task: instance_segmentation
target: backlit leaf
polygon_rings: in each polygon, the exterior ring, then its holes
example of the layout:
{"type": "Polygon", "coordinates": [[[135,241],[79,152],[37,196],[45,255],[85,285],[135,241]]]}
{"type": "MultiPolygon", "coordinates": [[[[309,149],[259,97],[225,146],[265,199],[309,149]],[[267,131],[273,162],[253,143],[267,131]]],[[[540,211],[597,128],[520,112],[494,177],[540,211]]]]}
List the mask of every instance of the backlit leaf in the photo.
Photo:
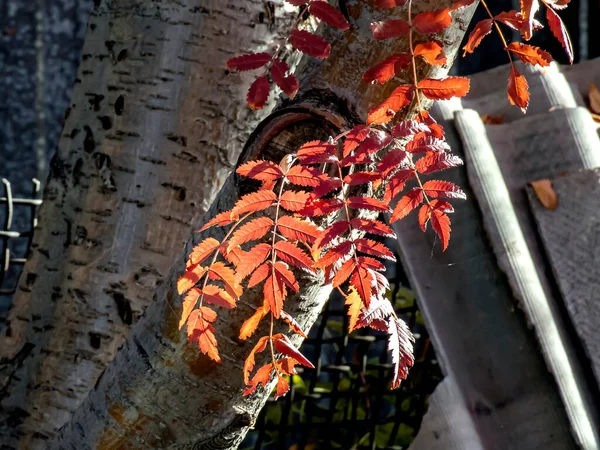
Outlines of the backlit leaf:
{"type": "Polygon", "coordinates": [[[190,263],[195,265],[203,262],[207,258],[221,245],[219,241],[211,237],[209,237],[201,242],[193,248],[189,258],[190,263]]]}
{"type": "Polygon", "coordinates": [[[421,158],[414,164],[417,171],[423,174],[431,173],[443,170],[445,169],[459,166],[463,164],[462,159],[457,156],[447,153],[432,152],[421,158]]]}
{"type": "Polygon", "coordinates": [[[367,120],[368,124],[384,124],[390,121],[399,110],[406,106],[412,101],[414,94],[414,90],[412,85],[402,85],[395,89],[387,99],[379,105],[369,111],[367,120]]]}
{"type": "Polygon", "coordinates": [[[466,199],[465,193],[457,186],[451,182],[435,180],[431,180],[424,183],[423,188],[426,195],[432,198],[466,199]]]}
{"type": "Polygon", "coordinates": [[[359,218],[355,218],[350,221],[351,226],[356,229],[368,233],[392,238],[396,238],[396,235],[392,229],[388,226],[376,220],[367,219],[359,218]]]}
{"type": "Polygon", "coordinates": [[[267,314],[268,310],[263,307],[259,307],[256,311],[252,316],[243,323],[240,332],[239,338],[244,340],[251,336],[256,330],[259,324],[262,319],[267,314]]]}
{"type": "Polygon", "coordinates": [[[477,23],[475,27],[469,35],[467,43],[463,48],[464,54],[471,53],[477,48],[485,36],[486,36],[491,32],[493,24],[493,19],[484,19],[477,23]]]}
{"type": "Polygon", "coordinates": [[[549,66],[553,59],[549,53],[537,47],[517,42],[513,42],[508,45],[507,49],[513,54],[515,55],[524,62],[534,65],[549,66]]]}
{"type": "Polygon", "coordinates": [[[546,8],[546,15],[549,27],[553,34],[559,41],[565,50],[569,59],[570,63],[573,63],[574,56],[572,44],[569,35],[563,22],[556,12],[555,12],[550,8],[546,8]]]}
{"type": "Polygon", "coordinates": [[[312,268],[313,262],[309,256],[305,253],[296,245],[290,242],[281,240],[276,242],[275,247],[274,247],[277,251],[277,257],[288,264],[301,269],[314,273],[316,271],[312,268]]]}
{"type": "Polygon", "coordinates": [[[266,76],[262,76],[257,78],[250,87],[247,94],[247,102],[250,108],[254,110],[259,110],[263,108],[267,102],[270,90],[270,85],[268,80],[266,76]]]}
{"type": "Polygon", "coordinates": [[[252,53],[242,55],[229,59],[226,64],[229,70],[246,71],[250,70],[257,69],[264,66],[271,60],[272,56],[267,53],[252,53]]]}
{"type": "Polygon", "coordinates": [[[324,59],[329,56],[331,47],[329,43],[319,36],[316,35],[304,30],[298,30],[296,29],[291,31],[290,36],[290,42],[292,46],[301,52],[319,59],[324,59]]]}
{"type": "Polygon", "coordinates": [[[259,385],[262,384],[266,386],[270,379],[273,366],[271,363],[265,365],[258,369],[252,380],[248,383],[248,387],[243,391],[243,396],[247,396],[254,392],[259,385]]]}
{"type": "Polygon", "coordinates": [[[233,214],[239,215],[250,212],[256,212],[264,210],[273,204],[277,199],[277,197],[273,191],[269,190],[261,190],[256,192],[251,193],[244,196],[237,202],[232,210],[233,214]]]}
{"type": "Polygon", "coordinates": [[[436,41],[429,41],[423,43],[417,44],[414,49],[414,56],[422,56],[429,65],[439,66],[447,64],[447,57],[444,50],[443,45],[436,41]]]}
{"type": "Polygon", "coordinates": [[[394,211],[390,220],[392,223],[403,218],[409,214],[413,210],[418,207],[423,200],[423,191],[419,188],[415,188],[410,191],[403,197],[399,200],[394,209],[394,211]]]}
{"type": "Polygon", "coordinates": [[[508,97],[511,104],[518,106],[524,114],[528,107],[530,95],[528,89],[528,84],[524,76],[520,74],[514,65],[510,68],[507,91],[508,97]]]}
{"type": "Polygon", "coordinates": [[[417,86],[422,93],[428,98],[432,100],[448,100],[454,97],[463,97],[468,93],[470,86],[470,82],[468,78],[464,77],[447,77],[443,79],[435,79],[427,78],[420,81],[417,86]]]}
{"type": "Polygon", "coordinates": [[[201,352],[205,354],[215,361],[221,364],[221,360],[217,348],[217,342],[214,333],[215,329],[209,322],[202,311],[209,310],[208,308],[201,308],[192,311],[188,319],[187,326],[187,330],[188,340],[191,342],[197,342],[201,352]]]}
{"type": "Polygon", "coordinates": [[[287,191],[283,192],[283,193],[280,199],[280,203],[283,208],[287,210],[292,212],[296,212],[300,211],[305,208],[306,205],[311,195],[304,191],[287,191]]]}
{"type": "Polygon", "coordinates": [[[391,56],[367,70],[363,76],[363,80],[368,83],[373,83],[377,82],[383,84],[390,80],[393,77],[401,70],[409,66],[411,62],[411,55],[407,53],[399,53],[391,56]]]}
{"type": "Polygon", "coordinates": [[[229,241],[229,248],[243,244],[250,241],[260,239],[266,235],[274,225],[273,220],[268,217],[259,217],[243,225],[235,231],[229,241]]]}
{"type": "Polygon", "coordinates": [[[410,28],[408,22],[398,19],[386,20],[388,21],[375,22],[371,24],[371,29],[373,33],[373,37],[378,40],[401,37],[409,34],[410,28]]]}
{"type": "Polygon", "coordinates": [[[284,216],[278,219],[277,228],[278,232],[289,239],[304,242],[310,244],[312,244],[319,235],[320,231],[315,225],[310,222],[290,216],[284,216]]]}
{"type": "Polygon", "coordinates": [[[183,301],[182,306],[182,313],[179,324],[179,329],[182,329],[195,306],[198,299],[200,295],[200,289],[194,288],[188,292],[183,301]]]}
{"type": "Polygon", "coordinates": [[[221,262],[214,262],[209,268],[208,275],[210,279],[222,281],[224,286],[226,290],[230,295],[236,299],[242,294],[242,288],[238,283],[234,272],[232,269],[221,262]]]}
{"type": "Polygon", "coordinates": [[[274,181],[280,179],[283,175],[281,168],[277,165],[269,161],[254,160],[256,161],[250,161],[238,167],[236,171],[239,175],[261,181],[274,181]]]}
{"type": "Polygon", "coordinates": [[[385,203],[375,198],[371,197],[351,197],[347,199],[348,207],[355,209],[361,209],[373,211],[386,212],[390,211],[389,206],[385,203]]]}
{"type": "Polygon", "coordinates": [[[300,364],[312,369],[314,366],[293,344],[289,338],[285,335],[281,334],[277,334],[273,336],[273,343],[277,351],[288,357],[292,358],[300,364]]]}
{"type": "Polygon", "coordinates": [[[203,300],[209,303],[229,309],[236,307],[236,302],[234,298],[222,289],[214,285],[209,284],[204,287],[202,291],[203,300]]]}
{"type": "Polygon", "coordinates": [[[286,312],[282,310],[281,313],[281,318],[289,325],[290,329],[296,333],[304,338],[307,338],[307,336],[295,319],[289,314],[286,312]]]}
{"type": "Polygon", "coordinates": [[[263,336],[258,340],[256,344],[251,351],[245,361],[243,369],[244,375],[244,381],[247,385],[249,381],[249,375],[252,371],[255,365],[255,355],[265,350],[269,341],[269,336],[263,336]]]}
{"type": "Polygon", "coordinates": [[[288,74],[289,70],[290,70],[288,64],[280,60],[275,59],[272,64],[270,73],[273,81],[289,98],[294,98],[299,88],[299,84],[296,78],[293,74],[288,74]]]}
{"type": "Polygon", "coordinates": [[[350,29],[350,25],[339,10],[325,1],[313,0],[309,5],[308,11],[313,15],[334,28],[344,31],[350,29]]]}
{"type": "Polygon", "coordinates": [[[427,35],[428,34],[438,33],[451,25],[452,21],[449,8],[444,8],[431,12],[427,11],[419,14],[413,18],[412,23],[414,29],[421,34],[427,35]]]}
{"type": "Polygon", "coordinates": [[[388,324],[388,335],[389,333],[388,347],[394,367],[394,371],[392,381],[392,389],[398,388],[402,380],[407,379],[409,367],[414,365],[413,348],[414,338],[410,330],[406,324],[402,319],[390,317],[388,324]]]}

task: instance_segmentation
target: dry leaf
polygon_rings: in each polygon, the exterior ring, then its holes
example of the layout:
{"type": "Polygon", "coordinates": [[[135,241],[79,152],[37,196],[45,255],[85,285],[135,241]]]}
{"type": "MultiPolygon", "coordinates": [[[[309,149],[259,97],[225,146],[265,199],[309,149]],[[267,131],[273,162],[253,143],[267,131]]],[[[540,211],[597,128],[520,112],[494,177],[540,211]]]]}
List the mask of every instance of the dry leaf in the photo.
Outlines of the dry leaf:
{"type": "Polygon", "coordinates": [[[543,179],[535,181],[529,183],[534,190],[541,204],[548,210],[552,211],[556,209],[558,205],[558,199],[556,194],[549,179],[543,179]]]}
{"type": "Polygon", "coordinates": [[[488,124],[499,124],[503,123],[503,115],[495,116],[487,114],[486,114],[481,117],[483,123],[488,124]]]}
{"type": "Polygon", "coordinates": [[[597,114],[591,113],[592,118],[595,122],[600,123],[600,114],[597,114]]]}
{"type": "Polygon", "coordinates": [[[590,109],[591,109],[593,113],[600,114],[600,90],[592,83],[590,83],[589,89],[589,93],[590,109]]]}

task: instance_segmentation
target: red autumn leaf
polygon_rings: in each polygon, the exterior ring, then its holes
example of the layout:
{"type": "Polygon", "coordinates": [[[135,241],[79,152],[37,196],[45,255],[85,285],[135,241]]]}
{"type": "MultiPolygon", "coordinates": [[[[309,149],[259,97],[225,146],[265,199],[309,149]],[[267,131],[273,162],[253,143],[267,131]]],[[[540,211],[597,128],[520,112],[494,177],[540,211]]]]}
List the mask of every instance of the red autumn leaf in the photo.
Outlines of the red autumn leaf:
{"type": "Polygon", "coordinates": [[[205,267],[199,266],[194,266],[186,271],[183,276],[178,279],[177,286],[178,293],[181,295],[183,294],[193,287],[199,281],[201,277],[207,270],[205,267]]]}
{"type": "Polygon", "coordinates": [[[350,221],[350,225],[356,229],[370,234],[374,234],[386,237],[396,238],[396,235],[392,229],[388,226],[383,223],[376,220],[367,219],[359,218],[355,218],[350,221]]]}
{"type": "Polygon", "coordinates": [[[343,148],[343,157],[345,157],[351,153],[355,149],[366,139],[370,132],[371,128],[365,125],[357,125],[350,130],[346,135],[343,148]]]}
{"type": "Polygon", "coordinates": [[[313,199],[308,202],[305,209],[300,212],[303,215],[307,217],[311,217],[330,214],[339,210],[343,207],[344,203],[341,199],[337,198],[332,198],[328,199],[313,199]]]}
{"type": "Polygon", "coordinates": [[[402,319],[391,317],[388,322],[388,332],[389,336],[388,345],[388,349],[391,354],[392,363],[394,367],[392,382],[392,389],[398,388],[402,380],[407,378],[409,367],[414,365],[413,346],[415,340],[410,330],[406,324],[402,319]]]}
{"type": "Polygon", "coordinates": [[[280,179],[283,175],[281,168],[277,165],[269,161],[255,160],[246,163],[238,167],[236,171],[239,175],[261,181],[274,181],[280,179]]]}
{"type": "Polygon", "coordinates": [[[278,373],[277,374],[277,379],[278,379],[276,387],[276,392],[274,396],[273,397],[275,400],[285,395],[289,390],[290,389],[288,381],[278,373]]]}
{"type": "Polygon", "coordinates": [[[292,358],[283,358],[277,361],[276,360],[276,365],[282,373],[286,375],[290,375],[297,374],[295,367],[298,363],[297,361],[292,358]]]}
{"type": "Polygon", "coordinates": [[[227,248],[226,244],[221,246],[219,250],[220,250],[226,260],[232,264],[237,267],[245,256],[246,252],[242,250],[239,246],[235,246],[231,248],[227,248]]]}
{"type": "Polygon", "coordinates": [[[547,0],[546,3],[547,5],[555,10],[561,10],[566,9],[571,0],[547,0]]]}
{"type": "Polygon", "coordinates": [[[539,8],[539,4],[538,0],[520,0],[521,12],[524,22],[524,26],[522,30],[524,39],[529,40],[533,33],[533,23],[535,14],[539,8]]]}
{"type": "Polygon", "coordinates": [[[349,277],[354,270],[356,266],[356,260],[352,258],[344,263],[336,272],[333,278],[332,283],[332,287],[336,288],[342,285],[349,277]]]}
{"type": "Polygon", "coordinates": [[[405,20],[393,19],[385,21],[375,22],[371,24],[371,29],[373,33],[373,37],[378,40],[401,37],[409,34],[410,29],[409,25],[405,20]]]}
{"type": "Polygon", "coordinates": [[[314,365],[295,347],[291,341],[286,335],[281,334],[277,334],[273,336],[273,343],[277,351],[288,357],[292,358],[300,364],[312,369],[314,368],[314,365]]]}
{"type": "Polygon", "coordinates": [[[381,258],[390,260],[395,261],[396,259],[393,253],[383,244],[369,239],[363,238],[359,238],[354,241],[357,251],[370,255],[381,258]]]}
{"type": "Polygon", "coordinates": [[[416,45],[413,52],[415,56],[422,56],[428,64],[436,66],[446,65],[447,61],[447,57],[444,50],[443,45],[436,41],[429,41],[416,45]]]}
{"type": "Polygon", "coordinates": [[[354,271],[350,277],[350,285],[354,287],[357,292],[362,300],[365,306],[368,307],[370,303],[373,290],[374,280],[374,276],[371,270],[364,267],[358,266],[354,271]]]}
{"type": "Polygon", "coordinates": [[[240,332],[239,339],[244,340],[251,336],[256,330],[259,324],[262,319],[267,314],[268,310],[263,307],[259,307],[256,311],[252,316],[243,323],[240,332]]]}
{"type": "MultiPolygon", "coordinates": [[[[379,130],[372,130],[372,132],[358,147],[354,152],[356,154],[365,154],[369,155],[377,152],[387,146],[392,140],[391,136],[387,133],[379,130]]],[[[342,161],[342,165],[344,165],[346,158],[342,161]]]]}
{"type": "Polygon", "coordinates": [[[493,19],[484,19],[477,23],[475,27],[470,34],[467,43],[463,48],[464,52],[463,56],[469,53],[473,53],[474,49],[479,46],[484,37],[488,35],[491,32],[493,24],[493,19]]]}
{"type": "Polygon", "coordinates": [[[347,199],[347,203],[348,207],[355,209],[362,209],[366,210],[382,212],[386,212],[390,211],[389,206],[385,203],[375,198],[371,197],[363,197],[360,196],[356,197],[351,197],[347,199]]]}
{"type": "Polygon", "coordinates": [[[212,285],[206,285],[202,290],[202,295],[204,300],[209,303],[229,309],[236,307],[236,302],[234,298],[222,289],[216,286],[212,285]]]}
{"type": "Polygon", "coordinates": [[[348,307],[349,327],[348,332],[350,333],[356,329],[356,325],[358,318],[363,306],[362,300],[354,288],[351,288],[349,294],[345,296],[345,303],[348,307]]]}
{"type": "Polygon", "coordinates": [[[441,198],[462,199],[466,199],[465,193],[456,185],[452,183],[447,181],[431,180],[424,183],[423,188],[426,195],[432,198],[441,198]]]}
{"type": "Polygon", "coordinates": [[[413,18],[412,23],[413,28],[418,32],[423,35],[438,33],[452,24],[452,18],[450,14],[450,9],[445,8],[430,12],[424,12],[419,14],[413,18]]]}
{"type": "Polygon", "coordinates": [[[403,197],[399,200],[394,209],[394,211],[390,220],[392,223],[405,217],[413,210],[418,207],[423,200],[423,191],[419,188],[415,188],[410,191],[403,197]]]}
{"type": "Polygon", "coordinates": [[[520,74],[514,65],[512,65],[509,74],[507,92],[510,103],[519,107],[524,114],[528,107],[530,95],[528,89],[528,84],[524,76],[520,74]]]}
{"type": "Polygon", "coordinates": [[[344,31],[350,29],[350,24],[339,10],[325,1],[313,0],[309,5],[308,11],[313,15],[334,28],[344,31]]]}
{"type": "Polygon", "coordinates": [[[285,191],[282,195],[280,199],[280,203],[283,208],[287,210],[292,212],[296,212],[300,211],[305,208],[305,206],[311,195],[304,191],[285,191]]]}
{"type": "Polygon", "coordinates": [[[316,271],[312,268],[313,262],[297,245],[287,241],[277,241],[274,247],[277,251],[277,257],[286,263],[295,267],[314,273],[316,271]]]}
{"type": "Polygon", "coordinates": [[[248,387],[243,391],[243,396],[247,396],[254,392],[261,383],[264,387],[269,382],[273,366],[271,363],[265,365],[258,369],[252,380],[248,383],[248,387]]]}
{"type": "Polygon", "coordinates": [[[312,244],[319,235],[320,231],[315,225],[310,222],[298,219],[298,218],[290,216],[282,216],[277,223],[277,231],[287,238],[292,240],[304,242],[310,244],[312,244]]]}
{"type": "Polygon", "coordinates": [[[295,319],[289,314],[286,312],[282,310],[281,313],[281,317],[289,326],[292,331],[301,336],[304,338],[307,338],[307,336],[295,319]]]}
{"type": "Polygon", "coordinates": [[[228,244],[229,248],[254,240],[260,239],[265,236],[268,231],[273,227],[274,223],[269,217],[259,217],[247,223],[236,230],[230,239],[228,244]]]}
{"type": "Polygon", "coordinates": [[[209,237],[201,242],[193,248],[189,258],[189,263],[196,265],[202,263],[209,256],[220,246],[220,242],[213,238],[209,237]]]}
{"type": "Polygon", "coordinates": [[[439,139],[433,136],[422,135],[418,137],[407,143],[406,147],[406,151],[414,154],[418,154],[430,152],[443,152],[450,151],[450,147],[445,140],[439,139]]]}
{"type": "Polygon", "coordinates": [[[574,56],[572,44],[568,33],[561,19],[556,12],[555,12],[550,8],[546,8],[546,15],[549,27],[553,34],[559,41],[565,50],[571,64],[573,63],[574,56]]]}
{"type": "Polygon", "coordinates": [[[226,211],[216,215],[215,217],[210,220],[205,224],[203,226],[198,232],[201,232],[213,226],[217,225],[222,227],[230,224],[237,220],[237,215],[232,215],[232,211],[226,211]]]}
{"type": "Polygon", "coordinates": [[[251,288],[257,285],[266,279],[266,278],[271,272],[271,268],[269,263],[265,263],[260,266],[254,271],[252,275],[248,281],[248,288],[251,288]]]}
{"type": "Polygon", "coordinates": [[[299,285],[293,273],[289,268],[288,265],[281,261],[276,261],[273,266],[275,276],[279,278],[286,286],[296,292],[300,291],[299,290],[299,285]]]}
{"type": "Polygon", "coordinates": [[[369,111],[367,120],[368,124],[384,124],[390,121],[399,110],[406,106],[412,101],[414,94],[414,89],[412,85],[402,85],[395,89],[389,97],[379,105],[369,111]]]}
{"type": "Polygon", "coordinates": [[[386,322],[389,317],[394,315],[394,309],[390,301],[384,298],[382,299],[374,297],[368,307],[363,308],[356,324],[356,328],[371,327],[373,322],[378,320],[386,322]]]}
{"type": "Polygon", "coordinates": [[[243,369],[244,375],[244,382],[248,385],[249,375],[253,370],[255,363],[255,355],[265,350],[269,341],[269,336],[262,336],[258,341],[252,350],[249,354],[245,361],[243,369]]]}
{"type": "Polygon", "coordinates": [[[421,110],[416,118],[417,121],[426,124],[429,128],[432,135],[438,138],[443,138],[445,133],[442,126],[435,121],[427,111],[421,110]]]}
{"type": "Polygon", "coordinates": [[[290,42],[292,46],[301,52],[319,59],[324,59],[328,57],[330,52],[331,47],[329,43],[319,36],[316,35],[304,30],[297,30],[291,30],[290,37],[290,42]]]}
{"type": "MultiPolygon", "coordinates": [[[[495,16],[494,19],[502,23],[512,29],[518,31],[522,33],[526,26],[526,23],[521,13],[512,10],[507,12],[502,12],[495,16]]],[[[533,22],[533,31],[543,28],[542,24],[538,21],[534,19],[533,22]]]]}
{"type": "Polygon", "coordinates": [[[268,276],[264,284],[263,291],[265,304],[273,314],[274,318],[279,318],[280,314],[287,291],[283,279],[275,275],[273,269],[271,269],[271,275],[268,276]]]}
{"type": "Polygon", "coordinates": [[[271,60],[272,56],[267,53],[253,53],[242,55],[232,58],[227,61],[226,65],[228,70],[246,71],[250,70],[257,69],[264,66],[271,60]]]}
{"type": "Polygon", "coordinates": [[[335,222],[324,230],[316,241],[314,245],[316,249],[322,249],[328,246],[332,241],[340,236],[344,233],[349,230],[349,222],[343,220],[341,221],[335,222]]]}
{"type": "Polygon", "coordinates": [[[352,241],[344,241],[336,246],[332,248],[315,263],[315,267],[319,268],[324,269],[330,266],[335,263],[344,261],[352,254],[353,250],[352,241]]]}
{"type": "Polygon", "coordinates": [[[316,141],[311,141],[304,144],[300,147],[296,154],[297,158],[304,162],[304,161],[308,160],[312,162],[306,162],[306,164],[310,164],[319,162],[324,162],[330,157],[334,155],[336,150],[334,145],[330,144],[326,142],[315,140],[316,141]],[[318,159],[319,157],[324,159],[322,160],[318,159]]]}
{"type": "Polygon", "coordinates": [[[274,59],[270,72],[273,81],[289,98],[294,98],[299,88],[299,84],[296,78],[293,74],[287,74],[290,69],[287,63],[277,59],[274,59]]]}
{"type": "Polygon", "coordinates": [[[264,262],[271,251],[271,247],[270,244],[263,243],[256,245],[246,253],[243,258],[237,266],[236,275],[237,282],[240,282],[254,271],[259,266],[264,262]]]}
{"type": "Polygon", "coordinates": [[[179,329],[181,330],[185,324],[193,309],[200,295],[200,289],[196,288],[192,288],[187,294],[184,299],[182,303],[182,312],[179,324],[179,329]]]}
{"type": "Polygon", "coordinates": [[[405,5],[407,0],[375,0],[375,6],[381,8],[390,8],[403,6],[405,5]]]}
{"type": "Polygon", "coordinates": [[[423,232],[425,232],[427,227],[427,223],[429,222],[431,215],[431,207],[427,204],[423,204],[419,210],[418,215],[418,220],[419,226],[423,232]]]}
{"type": "Polygon", "coordinates": [[[392,127],[391,131],[392,137],[397,138],[402,138],[414,135],[421,133],[429,133],[430,131],[429,127],[426,124],[410,119],[409,120],[405,120],[392,127]]]}
{"type": "Polygon", "coordinates": [[[470,86],[470,82],[468,78],[464,77],[451,77],[453,76],[442,79],[435,79],[427,78],[420,81],[417,86],[426,97],[432,100],[448,100],[454,97],[463,97],[468,93],[470,86]]]}
{"type": "Polygon", "coordinates": [[[210,279],[222,281],[226,291],[237,300],[242,293],[242,287],[237,282],[235,274],[233,270],[221,262],[214,262],[209,268],[208,275],[210,279]]]}
{"type": "Polygon", "coordinates": [[[342,187],[342,180],[336,177],[331,178],[325,178],[321,179],[321,183],[316,187],[312,190],[312,196],[309,196],[309,200],[306,202],[306,206],[310,204],[310,202],[314,202],[314,199],[322,197],[334,190],[338,189],[342,187]]]}
{"type": "Polygon", "coordinates": [[[351,185],[358,185],[370,183],[380,179],[381,175],[375,172],[355,172],[348,175],[344,178],[344,183],[351,185]]]}
{"type": "Polygon", "coordinates": [[[248,104],[250,108],[254,110],[258,110],[262,109],[265,105],[268,99],[270,90],[270,85],[268,80],[266,76],[262,76],[257,78],[250,87],[248,91],[246,99],[248,104]]]}
{"type": "Polygon", "coordinates": [[[216,362],[221,363],[217,348],[217,342],[214,334],[215,328],[208,322],[217,317],[203,312],[207,310],[213,312],[207,308],[201,308],[192,311],[188,319],[187,326],[187,330],[188,340],[191,342],[197,342],[201,352],[207,355],[216,362]]]}
{"type": "Polygon", "coordinates": [[[463,163],[460,157],[447,153],[432,152],[421,158],[414,164],[417,171],[423,174],[427,174],[462,165],[463,163]]]}
{"type": "Polygon", "coordinates": [[[287,172],[286,177],[291,183],[302,186],[307,187],[314,187],[318,186],[321,182],[321,172],[317,168],[309,166],[295,165],[287,172]]]}
{"type": "Polygon", "coordinates": [[[277,197],[273,191],[267,190],[262,190],[245,195],[237,202],[232,210],[232,214],[238,215],[251,212],[256,212],[264,210],[271,206],[277,199],[277,197]]]}
{"type": "Polygon", "coordinates": [[[447,249],[450,237],[450,220],[447,214],[442,211],[438,209],[434,208],[432,212],[430,220],[431,220],[432,227],[440,239],[442,246],[442,251],[445,251],[447,249]]]}
{"type": "Polygon", "coordinates": [[[363,80],[368,83],[373,83],[377,82],[383,84],[390,80],[393,77],[401,70],[409,66],[412,58],[410,54],[406,53],[399,53],[391,56],[367,70],[363,76],[363,80]]]}
{"type": "Polygon", "coordinates": [[[516,42],[512,42],[506,47],[510,52],[520,58],[524,62],[534,65],[549,66],[553,59],[551,55],[547,52],[538,47],[533,46],[516,42]]]}
{"type": "Polygon", "coordinates": [[[385,266],[379,261],[373,258],[366,256],[358,256],[357,258],[358,264],[359,266],[364,268],[366,269],[370,269],[376,271],[385,271],[385,266]]]}

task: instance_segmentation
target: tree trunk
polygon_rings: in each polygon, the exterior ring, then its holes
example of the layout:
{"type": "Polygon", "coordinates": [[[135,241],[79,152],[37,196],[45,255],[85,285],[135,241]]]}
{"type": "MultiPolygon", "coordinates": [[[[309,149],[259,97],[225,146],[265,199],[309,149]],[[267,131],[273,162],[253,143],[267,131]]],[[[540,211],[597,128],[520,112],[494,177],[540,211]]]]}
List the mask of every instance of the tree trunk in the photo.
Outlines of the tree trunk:
{"type": "MultiPolygon", "coordinates": [[[[241,324],[263,300],[258,290],[248,290],[233,310],[220,310],[216,327],[223,364],[216,364],[187,342],[185,332],[177,330],[181,310],[181,299],[175,287],[177,278],[183,273],[186,257],[194,244],[209,236],[223,238],[223,230],[216,228],[194,235],[180,255],[168,278],[159,288],[154,299],[88,397],[52,443],[52,449],[146,449],[150,448],[195,449],[236,449],[270,393],[270,385],[250,397],[242,397],[243,377],[240,369],[253,343],[237,340],[241,324]]],[[[347,1],[353,27],[346,33],[327,31],[324,36],[333,43],[331,56],[323,62],[305,58],[300,64],[298,74],[303,92],[292,102],[286,102],[259,126],[248,141],[238,163],[259,157],[278,161],[285,154],[296,150],[301,143],[326,136],[348,127],[365,117],[368,106],[381,100],[395,86],[375,87],[360,82],[365,69],[391,53],[408,49],[408,42],[400,40],[377,42],[372,39],[368,24],[384,15],[390,19],[389,12],[373,11],[366,0],[347,1]]],[[[301,275],[301,293],[286,300],[286,310],[292,314],[303,328],[309,329],[329,296],[330,286],[321,287],[319,279],[301,275]]],[[[249,189],[234,173],[228,179],[202,222],[231,207],[238,198],[249,189]]],[[[454,58],[472,9],[454,13],[455,22],[443,37],[450,61],[454,58]]],[[[436,9],[447,5],[433,1],[417,3],[416,12],[436,9]]],[[[448,69],[422,67],[422,76],[443,75],[448,69]]],[[[299,336],[293,336],[294,343],[299,344],[299,336]]],[[[242,96],[231,100],[243,103],[242,96]]]]}
{"type": "Polygon", "coordinates": [[[265,50],[286,36],[295,14],[291,8],[278,7],[274,21],[264,17],[265,6],[262,0],[160,1],[95,1],[73,98],[57,154],[54,158],[30,258],[24,270],[0,344],[0,441],[4,448],[44,448],[46,442],[82,402],[135,323],[183,249],[194,224],[200,220],[233,167],[245,140],[267,112],[251,112],[243,101],[249,77],[226,73],[225,60],[240,52],[265,50]]]}

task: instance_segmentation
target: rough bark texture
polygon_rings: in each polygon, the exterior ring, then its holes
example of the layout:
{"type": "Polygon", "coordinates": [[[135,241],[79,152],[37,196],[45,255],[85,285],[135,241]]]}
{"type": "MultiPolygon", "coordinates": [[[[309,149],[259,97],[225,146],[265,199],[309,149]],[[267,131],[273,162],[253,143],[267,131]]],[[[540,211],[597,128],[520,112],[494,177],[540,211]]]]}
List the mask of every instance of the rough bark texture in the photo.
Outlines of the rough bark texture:
{"type": "MultiPolygon", "coordinates": [[[[194,236],[188,243],[166,281],[160,287],[153,301],[87,399],[61,431],[50,448],[79,450],[114,448],[141,449],[153,448],[192,449],[236,448],[269,395],[270,386],[249,397],[241,397],[242,380],[241,365],[253,343],[237,340],[240,325],[262,301],[261,293],[255,290],[246,292],[234,310],[220,311],[216,327],[223,364],[215,364],[187,342],[185,334],[177,329],[182,299],[176,294],[175,283],[185,267],[185,259],[193,244],[209,236],[222,237],[222,229],[212,229],[194,236]]],[[[327,31],[327,37],[334,42],[332,54],[325,62],[310,60],[300,64],[304,94],[277,111],[258,128],[246,145],[240,161],[260,157],[277,160],[285,153],[294,151],[300,143],[351,125],[358,115],[363,118],[367,105],[382,99],[382,92],[359,81],[365,68],[391,53],[407,47],[403,41],[376,42],[371,39],[368,23],[375,19],[367,0],[346,2],[355,27],[345,35],[327,31]]],[[[304,277],[300,294],[286,301],[286,307],[304,328],[310,328],[328,297],[330,287],[319,287],[319,280],[304,277]]],[[[232,206],[239,196],[247,191],[247,186],[233,174],[227,181],[203,221],[232,206]]],[[[456,24],[444,36],[451,60],[454,56],[462,36],[464,19],[470,17],[471,8],[460,13],[456,24]]],[[[417,11],[432,10],[446,5],[433,1],[419,2],[417,11]]]]}
{"type": "Polygon", "coordinates": [[[273,23],[265,17],[262,0],[160,1],[96,1],[91,17],[74,95],[57,154],[50,164],[51,171],[30,260],[26,266],[3,334],[0,339],[0,442],[7,448],[43,448],[48,437],[66,421],[83,400],[136,322],[184,247],[193,225],[202,217],[230,171],[246,139],[266,113],[251,112],[243,102],[249,78],[225,71],[225,59],[240,52],[262,51],[285,36],[294,17],[290,10],[279,7],[273,23]]]}

